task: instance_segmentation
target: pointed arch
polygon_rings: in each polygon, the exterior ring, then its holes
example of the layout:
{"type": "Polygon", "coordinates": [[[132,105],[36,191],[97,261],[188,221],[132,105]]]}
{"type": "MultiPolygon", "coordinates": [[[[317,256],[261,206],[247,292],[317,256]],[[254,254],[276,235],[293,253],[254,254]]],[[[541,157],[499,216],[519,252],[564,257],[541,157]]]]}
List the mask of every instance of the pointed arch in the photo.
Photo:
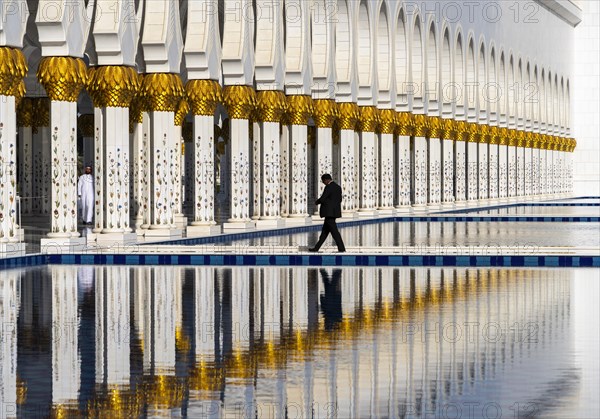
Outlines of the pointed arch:
{"type": "Polygon", "coordinates": [[[426,58],[427,78],[427,90],[426,88],[429,104],[430,102],[431,111],[437,111],[437,103],[439,99],[438,88],[439,90],[439,76],[438,49],[435,24],[433,21],[429,25],[427,36],[426,58]]]}
{"type": "Polygon", "coordinates": [[[358,13],[358,58],[357,62],[358,66],[358,77],[359,85],[364,86],[369,86],[373,83],[372,70],[372,34],[370,22],[369,9],[365,0],[361,0],[358,13]]]}
{"type": "Polygon", "coordinates": [[[411,55],[411,77],[413,96],[413,108],[423,108],[423,88],[424,66],[424,51],[423,51],[421,23],[419,16],[415,14],[413,25],[411,48],[412,48],[411,55]]]}
{"type": "Polygon", "coordinates": [[[488,80],[486,88],[487,96],[489,103],[489,112],[493,115],[495,119],[498,112],[498,103],[501,97],[500,92],[499,85],[497,77],[496,50],[493,44],[490,47],[490,53],[488,63],[488,80]]]}
{"type": "Polygon", "coordinates": [[[548,73],[548,77],[546,81],[546,93],[547,97],[545,105],[546,109],[548,129],[550,130],[550,125],[554,124],[554,93],[552,87],[552,73],[550,70],[548,73]]]}
{"type": "Polygon", "coordinates": [[[407,39],[405,27],[405,20],[404,11],[401,9],[398,16],[395,38],[395,63],[396,87],[398,98],[397,103],[402,104],[407,104],[407,99],[406,97],[407,93],[408,73],[408,54],[407,39]]]}
{"type": "Polygon", "coordinates": [[[559,112],[560,116],[559,125],[563,131],[565,127],[565,93],[564,78],[565,77],[561,76],[560,81],[559,92],[560,96],[559,105],[559,112]]]}
{"type": "Polygon", "coordinates": [[[385,2],[382,2],[380,10],[377,31],[377,58],[378,86],[380,90],[390,91],[391,87],[391,45],[389,33],[389,28],[388,11],[385,2]]]}
{"type": "Polygon", "coordinates": [[[326,7],[325,0],[315,0],[311,15],[311,30],[312,40],[311,44],[312,50],[312,65],[314,77],[317,77],[323,79],[328,77],[329,61],[328,63],[329,52],[327,19],[325,19],[321,16],[326,7]]]}
{"type": "Polygon", "coordinates": [[[465,79],[464,48],[462,34],[460,30],[457,30],[454,52],[454,82],[459,90],[459,94],[455,101],[457,101],[456,108],[457,115],[464,115],[465,96],[466,94],[465,85],[466,77],[465,79]]]}
{"type": "Polygon", "coordinates": [[[536,127],[539,127],[540,120],[539,113],[539,102],[540,104],[539,95],[539,88],[538,69],[537,65],[534,65],[532,82],[533,84],[534,94],[533,99],[531,103],[532,108],[531,115],[533,121],[536,127]]]}
{"type": "Polygon", "coordinates": [[[506,120],[507,112],[507,85],[506,76],[507,78],[506,70],[505,55],[503,50],[500,54],[499,71],[499,94],[498,111],[502,120],[506,120]]]}
{"type": "Polygon", "coordinates": [[[509,60],[509,64],[507,82],[508,110],[508,116],[510,121],[514,122],[516,118],[516,97],[515,93],[516,89],[515,82],[515,71],[514,58],[511,53],[509,60]]]}
{"type": "Polygon", "coordinates": [[[485,42],[483,39],[480,43],[478,50],[477,69],[477,83],[479,95],[478,101],[478,105],[480,118],[485,118],[487,115],[488,104],[487,103],[488,96],[486,91],[487,85],[487,62],[486,55],[485,42]]]}
{"type": "Polygon", "coordinates": [[[556,73],[555,73],[554,77],[553,94],[553,124],[555,128],[555,131],[560,125],[560,120],[559,103],[560,97],[559,99],[558,84],[558,77],[556,73]]]}
{"type": "Polygon", "coordinates": [[[449,29],[445,28],[443,33],[442,46],[441,61],[440,65],[441,71],[441,90],[442,94],[441,101],[443,102],[442,107],[442,111],[447,114],[451,113],[452,108],[451,106],[452,102],[456,100],[456,89],[453,88],[452,83],[452,60],[451,53],[449,29]]]}
{"type": "Polygon", "coordinates": [[[477,96],[476,75],[476,66],[474,45],[473,38],[470,37],[467,48],[466,67],[466,82],[464,91],[467,96],[466,100],[467,104],[467,115],[470,117],[476,117],[476,100],[477,96]]]}
{"type": "Polygon", "coordinates": [[[547,124],[546,99],[546,90],[545,73],[545,69],[541,69],[540,77],[538,83],[540,95],[539,96],[539,104],[538,108],[539,114],[539,120],[541,124],[547,124]]]}
{"type": "Polygon", "coordinates": [[[570,82],[568,78],[566,81],[566,87],[565,108],[565,127],[567,131],[567,135],[570,135],[570,130],[571,126],[570,124],[571,118],[570,111],[571,113],[570,92],[570,82]]]}
{"type": "Polygon", "coordinates": [[[517,66],[516,80],[515,87],[515,113],[518,121],[523,121],[524,117],[523,106],[523,94],[522,96],[523,88],[523,67],[522,60],[523,59],[519,58],[517,66]]]}
{"type": "Polygon", "coordinates": [[[352,65],[352,46],[351,27],[347,0],[338,0],[337,7],[336,38],[335,36],[336,50],[335,58],[336,66],[336,75],[339,81],[349,82],[351,81],[352,65]]]}
{"type": "Polygon", "coordinates": [[[526,121],[528,125],[532,123],[532,106],[531,102],[533,98],[531,69],[531,64],[527,61],[525,68],[526,68],[523,83],[524,86],[523,91],[523,104],[524,116],[526,121]]]}

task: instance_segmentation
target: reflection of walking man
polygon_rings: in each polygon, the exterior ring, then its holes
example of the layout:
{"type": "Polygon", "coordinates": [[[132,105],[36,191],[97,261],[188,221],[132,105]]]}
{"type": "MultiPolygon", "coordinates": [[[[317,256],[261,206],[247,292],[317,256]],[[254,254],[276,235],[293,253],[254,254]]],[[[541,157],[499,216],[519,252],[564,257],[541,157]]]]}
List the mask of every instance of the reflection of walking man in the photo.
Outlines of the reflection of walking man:
{"type": "Polygon", "coordinates": [[[325,219],[320,237],[316,245],[313,248],[307,249],[311,252],[317,252],[323,244],[330,232],[335,241],[339,252],[345,252],[346,250],[340,234],[337,227],[336,218],[341,218],[341,212],[342,190],[340,186],[334,182],[330,174],[324,174],[321,178],[322,182],[326,185],[321,196],[315,203],[320,206],[319,215],[325,219]]]}
{"type": "Polygon", "coordinates": [[[85,166],[85,173],[79,177],[78,184],[78,197],[81,202],[81,210],[82,220],[84,225],[91,225],[94,211],[94,179],[91,166],[85,166]]]}

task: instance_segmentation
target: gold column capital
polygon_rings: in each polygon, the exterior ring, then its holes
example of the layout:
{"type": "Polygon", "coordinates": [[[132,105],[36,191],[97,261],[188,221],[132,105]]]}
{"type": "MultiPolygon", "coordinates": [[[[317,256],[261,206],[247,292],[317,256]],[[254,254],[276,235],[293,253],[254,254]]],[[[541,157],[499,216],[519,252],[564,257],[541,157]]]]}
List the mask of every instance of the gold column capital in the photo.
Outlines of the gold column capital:
{"type": "Polygon", "coordinates": [[[380,125],[379,127],[382,134],[394,134],[398,123],[398,117],[396,111],[391,109],[384,109],[379,111],[379,117],[380,125]]]}
{"type": "Polygon", "coordinates": [[[255,109],[257,100],[256,93],[252,87],[241,85],[235,85],[231,86],[225,86],[223,90],[223,102],[231,119],[244,119],[249,120],[255,109]]]}
{"type": "Polygon", "coordinates": [[[189,104],[185,98],[182,98],[179,102],[174,117],[174,124],[177,126],[183,126],[186,117],[190,110],[190,108],[189,104]]]}
{"type": "Polygon", "coordinates": [[[414,127],[414,114],[407,112],[397,112],[397,119],[396,134],[403,136],[409,136],[413,135],[414,127]]]}
{"type": "Polygon", "coordinates": [[[444,135],[444,127],[443,122],[441,117],[437,116],[428,116],[428,123],[430,130],[430,134],[431,138],[438,138],[442,139],[444,135]]]}
{"type": "Polygon", "coordinates": [[[479,142],[481,137],[480,125],[476,123],[467,123],[468,127],[468,142],[479,142]]]}
{"type": "Polygon", "coordinates": [[[491,133],[490,126],[486,124],[480,124],[479,127],[479,142],[482,143],[489,143],[491,140],[491,133]]]}
{"type": "Polygon", "coordinates": [[[50,126],[50,102],[49,98],[45,97],[39,98],[32,98],[33,116],[33,120],[34,132],[37,132],[37,127],[46,127],[50,126]]]}
{"type": "Polygon", "coordinates": [[[429,122],[427,117],[423,114],[417,114],[413,116],[414,126],[414,137],[429,137],[430,133],[429,122]]]}
{"type": "Polygon", "coordinates": [[[209,116],[214,116],[216,110],[218,105],[223,102],[223,92],[221,87],[217,81],[211,80],[190,80],[185,84],[185,89],[188,101],[191,106],[192,111],[194,115],[209,116]]]}
{"type": "Polygon", "coordinates": [[[356,103],[348,102],[342,102],[338,104],[339,118],[339,126],[341,130],[356,130],[360,115],[359,107],[356,103]]]}
{"type": "Polygon", "coordinates": [[[14,96],[18,101],[23,97],[25,92],[23,79],[26,75],[28,69],[25,57],[21,51],[15,48],[3,46],[4,47],[0,47],[0,95],[7,96],[14,96]]]}
{"type": "Polygon", "coordinates": [[[33,108],[33,102],[32,98],[24,97],[20,103],[17,109],[17,127],[33,127],[33,121],[34,117],[33,108]]]}
{"type": "Polygon", "coordinates": [[[318,99],[314,101],[314,122],[318,128],[333,128],[334,123],[338,116],[338,106],[334,100],[328,99],[318,99]]]}
{"type": "Polygon", "coordinates": [[[457,141],[461,141],[465,142],[468,141],[469,135],[469,125],[466,121],[462,120],[458,120],[460,121],[455,121],[455,127],[457,134],[457,138],[456,136],[457,141]]]}
{"type": "Polygon", "coordinates": [[[137,72],[134,68],[125,66],[102,66],[89,69],[88,76],[87,90],[92,98],[95,107],[100,108],[115,107],[126,108],[130,106],[140,87],[141,82],[137,72]]]}
{"type": "Polygon", "coordinates": [[[359,106],[360,115],[359,122],[359,130],[363,132],[375,132],[377,128],[379,121],[379,110],[374,106],[359,106]]]}
{"type": "Polygon", "coordinates": [[[489,143],[492,144],[499,144],[500,138],[500,131],[499,127],[495,126],[490,126],[489,129],[489,143]]]}
{"type": "Polygon", "coordinates": [[[457,121],[455,121],[451,119],[442,119],[443,131],[443,139],[447,140],[456,141],[457,139],[458,132],[457,127],[457,121]]]}
{"type": "Polygon", "coordinates": [[[180,101],[184,94],[184,89],[183,84],[179,75],[168,73],[148,73],[143,76],[139,94],[143,105],[143,109],[149,112],[175,112],[180,101]]]}
{"type": "Polygon", "coordinates": [[[40,62],[37,72],[38,79],[45,89],[51,101],[59,101],[76,102],[81,91],[86,85],[88,81],[88,74],[86,66],[83,60],[79,58],[67,57],[44,57],[40,62]]]}
{"type": "Polygon", "coordinates": [[[287,106],[286,119],[289,124],[294,125],[307,125],[310,118],[314,111],[313,99],[308,95],[291,95],[286,97],[287,106]]]}
{"type": "Polygon", "coordinates": [[[577,145],[577,143],[576,139],[572,138],[569,140],[571,141],[570,150],[571,152],[575,152],[574,151],[577,145]]]}
{"type": "Polygon", "coordinates": [[[525,147],[526,143],[526,134],[524,131],[520,130],[519,129],[516,133],[517,141],[517,146],[520,147],[525,147]]]}
{"type": "Polygon", "coordinates": [[[266,90],[257,92],[256,116],[258,121],[263,122],[281,122],[281,119],[286,110],[287,106],[286,96],[282,91],[270,90],[266,90]]]}
{"type": "Polygon", "coordinates": [[[84,114],[79,116],[78,120],[77,125],[83,137],[93,137],[94,135],[95,126],[94,115],[92,114],[84,114]]]}

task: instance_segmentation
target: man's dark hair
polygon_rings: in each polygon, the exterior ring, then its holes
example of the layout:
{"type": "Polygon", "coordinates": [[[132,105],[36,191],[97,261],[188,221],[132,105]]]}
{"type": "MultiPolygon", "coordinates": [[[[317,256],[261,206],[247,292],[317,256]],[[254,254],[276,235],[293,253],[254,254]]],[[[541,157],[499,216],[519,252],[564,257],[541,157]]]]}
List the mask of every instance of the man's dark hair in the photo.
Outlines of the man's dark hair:
{"type": "Polygon", "coordinates": [[[324,174],[321,176],[321,180],[323,181],[328,180],[332,180],[332,176],[329,174],[324,174]]]}

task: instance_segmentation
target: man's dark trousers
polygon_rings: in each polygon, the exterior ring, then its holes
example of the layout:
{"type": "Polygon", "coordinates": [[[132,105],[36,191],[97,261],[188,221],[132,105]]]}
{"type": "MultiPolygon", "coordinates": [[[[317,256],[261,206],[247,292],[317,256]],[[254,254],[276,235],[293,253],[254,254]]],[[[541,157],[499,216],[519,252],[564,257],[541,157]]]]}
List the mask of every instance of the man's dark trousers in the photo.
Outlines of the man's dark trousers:
{"type": "Polygon", "coordinates": [[[339,252],[345,252],[345,246],[338,230],[335,217],[325,217],[320,237],[315,247],[317,250],[321,247],[327,238],[330,233],[335,241],[339,252]]]}

